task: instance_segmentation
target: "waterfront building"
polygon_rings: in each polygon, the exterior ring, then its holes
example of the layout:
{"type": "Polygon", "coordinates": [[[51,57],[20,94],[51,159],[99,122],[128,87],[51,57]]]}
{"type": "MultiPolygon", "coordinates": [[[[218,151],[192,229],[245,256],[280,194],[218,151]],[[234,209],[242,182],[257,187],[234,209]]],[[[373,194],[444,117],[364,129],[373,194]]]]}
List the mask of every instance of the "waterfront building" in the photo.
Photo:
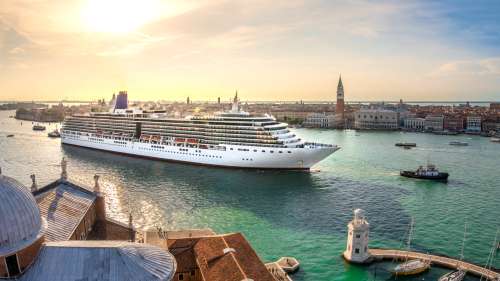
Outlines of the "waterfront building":
{"type": "Polygon", "coordinates": [[[493,102],[495,103],[490,103],[490,109],[491,111],[500,112],[500,102],[493,102]]]}
{"type": "Polygon", "coordinates": [[[492,132],[496,133],[500,132],[500,116],[497,120],[497,118],[490,118],[483,121],[482,122],[482,131],[487,133],[491,133],[492,132]]]}
{"type": "Polygon", "coordinates": [[[397,112],[389,110],[381,109],[361,109],[355,113],[355,129],[380,130],[395,130],[399,128],[397,112]]]}
{"type": "Polygon", "coordinates": [[[358,263],[363,263],[370,259],[370,255],[368,246],[369,242],[369,224],[366,219],[364,215],[364,211],[360,209],[356,209],[354,212],[354,218],[348,224],[348,235],[346,249],[343,254],[344,258],[348,261],[358,263]]]}
{"type": "Polygon", "coordinates": [[[423,118],[413,117],[409,117],[404,119],[404,129],[412,131],[424,131],[425,127],[425,119],[423,118]]]}
{"type": "Polygon", "coordinates": [[[443,130],[457,132],[463,131],[464,126],[463,125],[464,121],[462,117],[460,116],[446,115],[445,117],[444,115],[443,126],[443,130]]]}
{"type": "Polygon", "coordinates": [[[344,89],[341,77],[340,75],[339,78],[337,89],[337,97],[335,115],[335,125],[333,125],[337,128],[345,128],[345,122],[344,93],[344,89]]]}
{"type": "Polygon", "coordinates": [[[435,116],[437,115],[429,115],[425,117],[425,130],[428,131],[443,131],[444,117],[441,115],[435,116]]]}
{"type": "Polygon", "coordinates": [[[466,119],[466,131],[470,133],[477,133],[481,132],[481,116],[467,116],[466,119]]]}
{"type": "Polygon", "coordinates": [[[304,127],[311,128],[331,128],[336,126],[337,115],[328,115],[325,113],[312,113],[307,116],[302,124],[304,127]]]}

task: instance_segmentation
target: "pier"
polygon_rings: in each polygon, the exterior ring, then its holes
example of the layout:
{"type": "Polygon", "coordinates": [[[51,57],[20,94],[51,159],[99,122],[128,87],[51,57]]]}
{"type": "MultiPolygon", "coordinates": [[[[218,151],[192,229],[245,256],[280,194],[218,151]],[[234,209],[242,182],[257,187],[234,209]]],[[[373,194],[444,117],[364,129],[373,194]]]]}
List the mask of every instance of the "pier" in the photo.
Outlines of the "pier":
{"type": "Polygon", "coordinates": [[[372,261],[394,259],[398,260],[409,259],[421,259],[430,260],[432,264],[438,265],[446,268],[455,269],[461,268],[469,273],[477,276],[481,276],[494,281],[500,280],[500,273],[474,264],[447,257],[435,255],[416,252],[410,251],[399,250],[385,249],[370,249],[369,252],[372,258],[372,261]]]}

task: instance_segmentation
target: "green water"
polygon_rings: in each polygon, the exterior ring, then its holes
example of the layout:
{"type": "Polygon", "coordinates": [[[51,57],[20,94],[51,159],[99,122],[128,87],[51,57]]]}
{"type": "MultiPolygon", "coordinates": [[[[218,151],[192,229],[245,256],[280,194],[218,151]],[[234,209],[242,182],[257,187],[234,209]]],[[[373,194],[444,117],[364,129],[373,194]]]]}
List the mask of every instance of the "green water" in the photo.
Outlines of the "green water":
{"type": "MultiPolygon", "coordinates": [[[[211,168],[153,161],[115,155],[80,148],[61,146],[59,140],[46,138],[46,133],[31,132],[31,122],[22,122],[6,117],[13,112],[0,112],[0,164],[5,174],[15,177],[26,185],[30,184],[29,174],[36,173],[39,186],[58,178],[60,171],[59,162],[63,155],[69,160],[69,178],[91,184],[94,173],[100,174],[110,216],[125,221],[130,209],[134,215],[136,224],[143,228],[161,226],[168,229],[209,227],[218,232],[243,232],[264,261],[271,261],[283,256],[295,256],[301,261],[301,270],[293,276],[294,281],[351,280],[390,280],[387,270],[394,264],[388,263],[375,264],[368,267],[346,264],[340,256],[345,247],[346,227],[354,208],[364,208],[371,226],[371,247],[400,247],[412,216],[416,223],[412,247],[426,252],[458,256],[461,248],[464,224],[467,223],[468,235],[464,251],[465,259],[484,265],[496,232],[500,227],[500,145],[478,136],[441,136],[425,134],[390,132],[367,132],[297,129],[297,133],[306,140],[339,144],[343,148],[316,166],[313,172],[248,171],[244,170],[211,168]],[[398,177],[399,169],[412,169],[428,161],[434,163],[442,170],[451,174],[447,184],[398,177]],[[395,147],[394,142],[417,142],[418,148],[407,150],[395,147]],[[452,140],[466,141],[470,146],[460,147],[447,145],[452,140]],[[15,138],[5,137],[14,132],[15,138]]],[[[434,280],[447,271],[436,267],[426,274],[405,280],[434,280]]],[[[500,268],[500,258],[497,253],[495,267],[500,268]]]]}

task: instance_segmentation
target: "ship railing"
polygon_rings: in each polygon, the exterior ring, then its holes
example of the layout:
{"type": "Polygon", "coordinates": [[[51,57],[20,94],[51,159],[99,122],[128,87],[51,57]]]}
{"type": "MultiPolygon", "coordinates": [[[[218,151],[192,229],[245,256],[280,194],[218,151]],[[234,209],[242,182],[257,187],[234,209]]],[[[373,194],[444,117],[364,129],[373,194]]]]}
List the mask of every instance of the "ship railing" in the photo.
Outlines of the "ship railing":
{"type": "Polygon", "coordinates": [[[306,142],[304,143],[305,147],[312,148],[334,148],[338,146],[332,144],[328,144],[312,142],[306,142]]]}

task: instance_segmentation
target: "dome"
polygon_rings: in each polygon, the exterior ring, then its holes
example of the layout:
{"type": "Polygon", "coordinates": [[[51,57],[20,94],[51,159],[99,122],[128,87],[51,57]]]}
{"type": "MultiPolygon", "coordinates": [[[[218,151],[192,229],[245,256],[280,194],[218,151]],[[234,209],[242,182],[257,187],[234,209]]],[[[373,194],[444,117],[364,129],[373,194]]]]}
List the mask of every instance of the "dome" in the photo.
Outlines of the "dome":
{"type": "Polygon", "coordinates": [[[28,189],[16,180],[2,175],[0,169],[0,257],[12,254],[29,246],[39,239],[43,234],[45,226],[41,218],[39,209],[34,197],[28,189]]]}

